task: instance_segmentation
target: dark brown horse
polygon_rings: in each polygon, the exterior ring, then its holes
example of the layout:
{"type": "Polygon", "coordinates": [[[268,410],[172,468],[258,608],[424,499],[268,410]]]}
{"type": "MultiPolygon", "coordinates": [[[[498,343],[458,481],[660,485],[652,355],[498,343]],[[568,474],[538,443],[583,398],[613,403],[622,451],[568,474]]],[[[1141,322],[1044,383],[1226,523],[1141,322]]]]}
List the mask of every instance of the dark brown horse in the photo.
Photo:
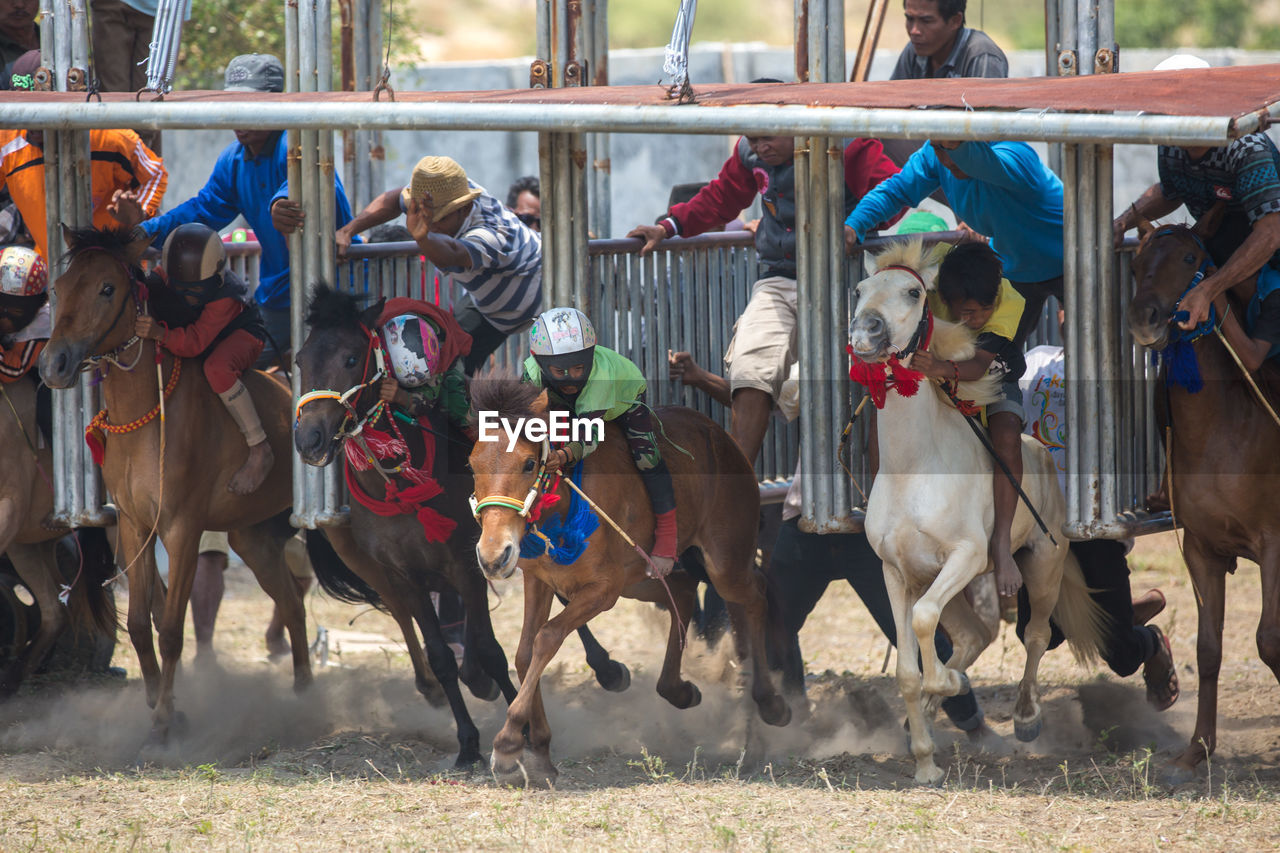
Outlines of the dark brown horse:
{"type": "MultiPolygon", "coordinates": [[[[645,560],[602,520],[577,559],[563,566],[548,556],[522,560],[519,546],[529,530],[527,510],[518,509],[540,490],[547,447],[521,438],[509,453],[501,442],[478,441],[469,459],[474,472],[481,535],[475,551],[483,571],[492,578],[510,578],[519,564],[524,576],[524,621],[515,663],[522,686],[494,743],[492,767],[500,781],[548,784],[558,775],[550,756],[551,733],[540,694],[540,677],[568,634],[614,605],[620,596],[673,605],[666,654],[657,689],[674,707],[689,708],[701,701],[698,688],[681,677],[683,634],[693,609],[697,581],[683,570],[669,575],[670,597],[660,582],[647,578],[645,560]],[[564,611],[549,619],[552,596],[557,593],[569,599],[564,611]]],[[[660,408],[662,453],[672,474],[677,503],[679,552],[696,548],[708,579],[727,603],[740,650],[748,649],[753,663],[752,696],[765,723],[782,726],[790,721],[790,709],[773,684],[765,658],[770,609],[766,578],[753,566],[760,499],[754,471],[729,435],[703,415],[684,408],[660,408]]],[[[619,427],[609,423],[604,442],[584,461],[581,489],[643,547],[652,547],[654,519],[646,493],[619,427]]],[[[511,379],[481,379],[472,384],[473,405],[478,413],[495,412],[513,422],[520,417],[547,422],[547,395],[534,386],[511,379]]],[[[547,511],[565,517],[573,501],[563,481],[556,490],[561,499],[547,511]]]]}
{"type": "MultiPolygon", "coordinates": [[[[54,282],[57,311],[55,327],[40,360],[41,375],[49,386],[63,389],[74,384],[83,365],[95,363],[104,374],[102,388],[109,425],[138,425],[106,436],[102,475],[118,510],[119,560],[127,566],[130,593],[127,625],[145,681],[148,704],[154,709],[150,744],[166,741],[174,714],[174,680],[182,650],[184,620],[194,577],[199,537],[203,529],[229,531],[231,546],[242,556],[279,609],[290,635],[295,689],[304,688],[312,679],[302,600],[284,560],[284,546],[294,531],[277,517],[292,504],[290,394],[281,384],[254,370],[243,377],[260,414],[277,462],[260,488],[247,496],[232,495],[226,484],[248,455],[243,436],[206,381],[197,361],[184,362],[162,353],[158,377],[155,343],[134,336],[135,321],[143,305],[144,285],[138,263],[150,240],[129,243],[122,232],[83,230],[64,234],[72,255],[68,270],[54,282]],[[158,589],[153,542],[158,534],[171,560],[167,594],[158,589]],[[165,602],[159,623],[159,663],[152,642],[151,604],[162,595],[165,602]],[[158,411],[164,385],[164,418],[150,415],[158,411]]],[[[162,321],[161,291],[152,289],[149,306],[162,321]]]]}
{"type": "MultiPolygon", "coordinates": [[[[460,678],[478,698],[493,700],[500,690],[508,702],[516,697],[505,654],[495,638],[489,614],[486,583],[475,562],[474,544],[479,531],[466,499],[472,493],[472,478],[466,462],[473,442],[439,413],[430,416],[435,454],[430,470],[444,492],[425,503],[457,525],[445,542],[429,542],[415,514],[381,515],[353,499],[349,529],[329,532],[342,561],[327,560],[312,536],[308,538],[318,581],[327,592],[346,601],[372,604],[388,611],[400,627],[408,649],[419,691],[434,705],[447,698],[457,726],[460,749],[455,765],[461,768],[480,762],[479,735],[457,686],[460,678]],[[461,672],[443,637],[429,595],[434,591],[460,592],[467,615],[461,672]],[[422,640],[413,626],[416,619],[422,640]]],[[[353,418],[366,418],[379,399],[371,348],[383,305],[381,301],[361,311],[354,297],[322,286],[316,289],[306,317],[310,332],[297,357],[303,389],[361,389],[349,398],[353,418]]],[[[305,463],[324,467],[345,452],[342,430],[349,412],[336,400],[328,397],[302,405],[295,429],[295,443],[305,463]]],[[[621,690],[629,684],[629,675],[584,629],[583,642],[599,682],[608,689],[621,690]]],[[[366,495],[384,495],[383,479],[372,467],[349,474],[366,495]]],[[[370,427],[388,429],[384,414],[370,420],[370,427]]],[[[405,433],[415,429],[402,424],[405,433]]]]}
{"type": "MultiPolygon", "coordinates": [[[[1197,598],[1198,618],[1197,652],[1199,683],[1197,718],[1190,744],[1169,769],[1172,782],[1186,781],[1216,746],[1217,690],[1221,664],[1226,574],[1234,572],[1238,557],[1253,560],[1261,566],[1262,612],[1256,638],[1260,656],[1280,680],[1280,503],[1274,498],[1280,488],[1280,427],[1263,407],[1219,338],[1211,331],[1191,343],[1204,388],[1194,393],[1174,383],[1157,390],[1156,410],[1168,423],[1167,453],[1174,519],[1185,528],[1184,553],[1197,598]]],[[[1211,212],[1192,229],[1185,226],[1142,227],[1143,239],[1133,263],[1137,289],[1129,308],[1128,325],[1136,341],[1150,349],[1167,351],[1178,332],[1172,331],[1171,318],[1196,275],[1208,269],[1210,261],[1204,241],[1215,231],[1217,217],[1211,212]]],[[[1280,396],[1280,369],[1270,360],[1253,377],[1274,408],[1280,396]]],[[[1251,292],[1238,292],[1229,295],[1234,315],[1241,318],[1251,292]]],[[[1251,291],[1252,281],[1240,289],[1251,291]]]]}

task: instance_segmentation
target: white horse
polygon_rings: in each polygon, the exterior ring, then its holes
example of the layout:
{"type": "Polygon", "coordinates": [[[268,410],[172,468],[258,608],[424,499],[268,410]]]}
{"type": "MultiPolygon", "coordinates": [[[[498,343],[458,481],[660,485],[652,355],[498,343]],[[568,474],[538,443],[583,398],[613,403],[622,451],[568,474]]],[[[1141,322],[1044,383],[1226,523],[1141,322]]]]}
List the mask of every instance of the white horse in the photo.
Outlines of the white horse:
{"type": "MultiPolygon", "coordinates": [[[[929,719],[941,698],[970,690],[965,670],[995,636],[960,591],[991,568],[987,554],[993,526],[992,459],[956,409],[933,383],[923,379],[914,395],[905,369],[918,345],[942,359],[965,360],[974,356],[974,336],[967,328],[933,318],[927,301],[938,267],[917,240],[894,246],[877,257],[877,272],[856,286],[857,303],[850,329],[851,353],[878,372],[880,364],[903,381],[890,383],[878,418],[879,470],[868,501],[865,528],[870,544],[881,558],[897,631],[897,678],[907,709],[917,783],[936,784],[944,775],[935,763],[929,719]],[[952,638],[954,653],[945,664],[937,658],[933,638],[940,620],[952,638]]],[[[1079,661],[1094,660],[1102,646],[1104,616],[1091,597],[1061,529],[1065,519],[1065,504],[1048,451],[1031,437],[1023,436],[1024,487],[1057,542],[1042,531],[1021,501],[1012,525],[1012,545],[1030,598],[1031,616],[1025,633],[1026,663],[1013,719],[1019,740],[1030,741],[1039,734],[1042,719],[1035,673],[1050,639],[1049,616],[1064,630],[1079,661]]],[[[999,397],[998,380],[960,383],[958,398],[984,404],[999,397]]]]}

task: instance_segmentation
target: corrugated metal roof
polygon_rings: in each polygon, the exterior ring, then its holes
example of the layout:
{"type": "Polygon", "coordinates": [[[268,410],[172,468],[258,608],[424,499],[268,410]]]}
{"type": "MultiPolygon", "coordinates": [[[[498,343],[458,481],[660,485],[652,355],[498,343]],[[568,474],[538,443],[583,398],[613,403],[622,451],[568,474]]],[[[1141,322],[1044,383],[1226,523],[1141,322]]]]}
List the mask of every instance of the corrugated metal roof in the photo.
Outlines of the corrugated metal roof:
{"type": "MultiPolygon", "coordinates": [[[[1053,110],[1063,112],[1143,112],[1160,115],[1241,117],[1280,102],[1280,64],[1190,70],[1061,77],[994,79],[961,78],[953,79],[849,83],[717,84],[694,87],[699,107],[743,105],[795,105],[821,107],[974,109],[979,110],[1053,110]]],[[[425,103],[670,105],[659,86],[613,86],[576,88],[436,92],[400,91],[395,94],[396,102],[425,103]]],[[[170,93],[164,101],[172,103],[236,101],[298,103],[355,103],[369,100],[369,92],[257,94],[192,91],[170,93]]],[[[57,102],[82,101],[84,94],[0,92],[0,103],[30,103],[32,99],[57,102]]],[[[103,101],[134,101],[132,93],[103,94],[103,101]]]]}

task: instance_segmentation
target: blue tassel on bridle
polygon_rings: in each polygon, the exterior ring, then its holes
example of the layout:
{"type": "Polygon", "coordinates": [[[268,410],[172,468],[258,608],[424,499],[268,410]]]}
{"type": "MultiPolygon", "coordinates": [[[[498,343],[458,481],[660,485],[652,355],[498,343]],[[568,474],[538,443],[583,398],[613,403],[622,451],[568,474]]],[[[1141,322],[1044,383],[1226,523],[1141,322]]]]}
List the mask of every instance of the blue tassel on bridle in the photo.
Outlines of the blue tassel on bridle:
{"type": "MultiPolygon", "coordinates": [[[[599,518],[587,502],[581,499],[576,491],[571,490],[570,505],[564,516],[552,514],[539,524],[536,532],[532,527],[521,540],[520,555],[522,559],[533,559],[548,553],[555,562],[561,565],[573,564],[586,549],[588,539],[599,527],[599,518]]],[[[583,464],[580,460],[571,471],[572,480],[576,485],[581,486],[583,464]]]]}
{"type": "MultiPolygon", "coordinates": [[[[1170,330],[1167,344],[1164,349],[1154,354],[1156,360],[1164,364],[1166,384],[1180,386],[1190,393],[1197,393],[1203,389],[1204,385],[1193,343],[1200,338],[1214,331],[1217,325],[1216,309],[1210,304],[1208,318],[1191,330],[1183,330],[1178,324],[1188,319],[1190,315],[1188,311],[1178,309],[1183,298],[1203,280],[1212,262],[1206,251],[1205,259],[1181,296],[1170,318],[1170,330]]],[[[1198,238],[1197,243],[1204,249],[1198,238]]]]}

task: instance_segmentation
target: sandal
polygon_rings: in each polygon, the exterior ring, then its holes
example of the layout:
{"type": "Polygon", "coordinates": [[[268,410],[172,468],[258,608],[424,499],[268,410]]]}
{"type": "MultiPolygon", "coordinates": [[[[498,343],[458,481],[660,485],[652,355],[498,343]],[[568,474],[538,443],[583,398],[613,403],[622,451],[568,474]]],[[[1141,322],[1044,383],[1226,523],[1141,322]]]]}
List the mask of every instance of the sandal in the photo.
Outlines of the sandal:
{"type": "Polygon", "coordinates": [[[1144,664],[1143,677],[1146,686],[1148,702],[1159,711],[1165,711],[1176,702],[1180,694],[1176,669],[1169,640],[1158,627],[1148,626],[1155,634],[1157,648],[1155,654],[1144,664]]]}

